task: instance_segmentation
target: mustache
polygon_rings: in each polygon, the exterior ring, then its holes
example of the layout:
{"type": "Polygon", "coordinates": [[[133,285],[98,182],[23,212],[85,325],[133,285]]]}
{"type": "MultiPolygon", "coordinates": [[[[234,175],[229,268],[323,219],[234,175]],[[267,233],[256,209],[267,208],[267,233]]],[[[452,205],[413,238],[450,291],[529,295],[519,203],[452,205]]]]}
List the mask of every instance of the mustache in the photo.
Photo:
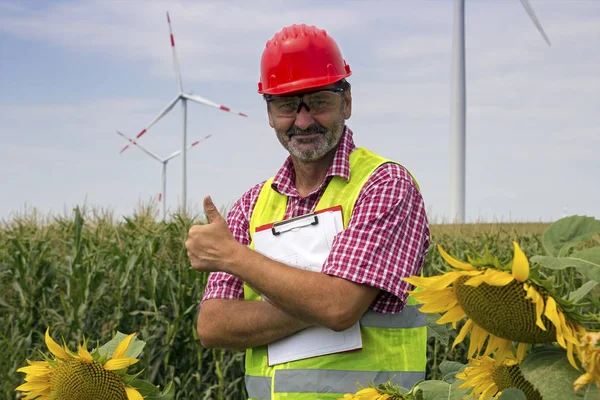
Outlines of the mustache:
{"type": "Polygon", "coordinates": [[[327,129],[325,127],[318,123],[314,123],[305,129],[301,129],[296,126],[292,126],[287,132],[288,137],[294,136],[297,135],[304,135],[321,133],[322,134],[327,133],[327,129]]]}

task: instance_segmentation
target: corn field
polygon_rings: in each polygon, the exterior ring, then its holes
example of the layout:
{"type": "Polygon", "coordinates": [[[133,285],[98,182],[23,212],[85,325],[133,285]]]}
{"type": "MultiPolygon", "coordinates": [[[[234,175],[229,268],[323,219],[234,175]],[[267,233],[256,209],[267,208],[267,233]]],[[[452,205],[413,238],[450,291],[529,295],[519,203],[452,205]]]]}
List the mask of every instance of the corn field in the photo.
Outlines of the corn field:
{"type": "MultiPolygon", "coordinates": [[[[14,372],[28,360],[41,360],[40,350],[47,353],[44,343],[44,333],[49,326],[55,337],[63,336],[66,344],[72,348],[85,337],[90,341],[90,347],[106,342],[118,331],[125,333],[139,332],[138,337],[147,343],[140,360],[130,372],[143,370],[141,377],[162,387],[169,381],[174,381],[177,399],[246,399],[243,372],[243,353],[238,351],[202,349],[197,336],[195,319],[208,275],[197,273],[189,267],[184,244],[189,227],[203,218],[174,215],[168,223],[156,222],[152,210],[142,209],[132,216],[117,222],[110,213],[76,209],[72,215],[64,216],[40,217],[34,213],[14,216],[0,223],[0,398],[11,399],[18,398],[14,390],[23,381],[23,374],[14,372]]],[[[482,251],[486,246],[503,260],[510,260],[512,253],[511,241],[517,240],[527,255],[542,254],[541,234],[549,224],[522,224],[432,225],[432,243],[424,273],[428,277],[443,265],[435,245],[441,244],[445,250],[461,258],[482,251]]],[[[449,350],[454,337],[444,337],[445,331],[429,339],[428,379],[435,379],[439,373],[437,366],[444,360],[466,362],[464,344],[449,350]]],[[[557,272],[565,284],[580,285],[579,278],[566,270],[557,272]]]]}

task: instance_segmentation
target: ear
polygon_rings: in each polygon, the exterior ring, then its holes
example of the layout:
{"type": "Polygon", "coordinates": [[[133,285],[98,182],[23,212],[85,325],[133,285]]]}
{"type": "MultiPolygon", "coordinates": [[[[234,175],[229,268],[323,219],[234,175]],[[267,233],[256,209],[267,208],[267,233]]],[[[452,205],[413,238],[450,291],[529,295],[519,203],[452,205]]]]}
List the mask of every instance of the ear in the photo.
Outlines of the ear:
{"type": "Polygon", "coordinates": [[[270,111],[269,105],[268,103],[266,104],[267,108],[267,113],[269,124],[271,128],[275,128],[275,125],[274,118],[270,111]]]}
{"type": "Polygon", "coordinates": [[[352,100],[351,89],[348,89],[343,93],[345,102],[343,112],[344,117],[347,121],[350,117],[352,112],[352,100]]]}

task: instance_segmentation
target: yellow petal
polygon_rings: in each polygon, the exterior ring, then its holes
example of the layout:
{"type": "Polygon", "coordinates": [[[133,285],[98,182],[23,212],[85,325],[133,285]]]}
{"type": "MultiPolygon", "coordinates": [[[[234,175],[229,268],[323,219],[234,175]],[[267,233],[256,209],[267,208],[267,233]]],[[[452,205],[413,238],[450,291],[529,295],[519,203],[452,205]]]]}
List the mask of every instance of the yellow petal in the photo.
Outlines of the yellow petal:
{"type": "Polygon", "coordinates": [[[486,330],[480,327],[476,324],[473,324],[473,329],[472,327],[470,341],[467,357],[471,358],[474,354],[480,354],[486,340],[489,334],[486,330]]]}
{"type": "Polygon", "coordinates": [[[117,359],[112,359],[107,361],[104,365],[104,369],[107,370],[118,370],[123,369],[138,362],[139,360],[135,358],[119,358],[117,359]]]}
{"type": "Polygon", "coordinates": [[[127,395],[127,399],[130,400],[143,400],[143,398],[141,394],[135,389],[130,387],[126,387],[125,390],[127,395]]]}
{"type": "Polygon", "coordinates": [[[43,391],[47,389],[51,386],[50,382],[27,382],[17,387],[15,390],[20,391],[43,391]]]}
{"type": "Polygon", "coordinates": [[[519,246],[517,242],[513,242],[514,248],[514,256],[512,262],[512,276],[517,280],[521,282],[525,282],[528,278],[529,274],[529,268],[530,268],[528,260],[524,253],[519,246]]]}
{"type": "Polygon", "coordinates": [[[473,321],[470,319],[468,319],[464,326],[461,329],[459,333],[453,343],[452,348],[452,349],[458,344],[462,342],[470,331],[473,325],[473,321]]]}
{"type": "Polygon", "coordinates": [[[509,283],[513,281],[512,275],[505,273],[506,272],[490,269],[486,269],[485,273],[481,275],[471,278],[463,284],[470,286],[477,287],[481,285],[481,283],[485,283],[491,286],[505,286],[509,283]]]}
{"type": "Polygon", "coordinates": [[[438,246],[438,250],[445,261],[453,267],[456,268],[467,271],[475,270],[475,268],[471,265],[467,263],[457,260],[452,257],[446,252],[443,249],[439,244],[438,246]]]}
{"type": "Polygon", "coordinates": [[[31,366],[27,366],[17,369],[17,372],[22,372],[31,375],[39,377],[45,376],[47,376],[45,375],[52,371],[48,365],[44,366],[38,365],[33,365],[31,366]]]}
{"type": "Polygon", "coordinates": [[[130,344],[131,340],[132,340],[136,333],[132,333],[123,339],[116,348],[111,358],[113,359],[117,359],[124,358],[126,354],[130,344]]]}
{"type": "Polygon", "coordinates": [[[425,304],[419,310],[424,313],[440,313],[448,311],[456,305],[457,301],[456,297],[451,298],[443,297],[439,297],[436,301],[432,301],[425,304]]]}
{"type": "Polygon", "coordinates": [[[557,341],[561,347],[566,348],[566,344],[564,336],[562,330],[562,324],[560,323],[560,319],[557,312],[556,303],[554,299],[550,295],[546,301],[546,308],[544,314],[548,319],[552,322],[556,329],[556,336],[557,341]]]}
{"type": "Polygon", "coordinates": [[[85,346],[79,345],[78,348],[78,356],[83,360],[88,362],[92,362],[93,360],[93,358],[86,348],[85,346]]]}
{"type": "Polygon", "coordinates": [[[460,305],[457,305],[448,311],[440,318],[435,322],[438,324],[443,324],[451,322],[459,321],[461,319],[466,316],[466,314],[460,305]]]}
{"type": "Polygon", "coordinates": [[[67,359],[69,357],[68,356],[64,349],[50,337],[49,332],[49,328],[47,328],[47,330],[45,334],[45,342],[48,348],[52,354],[59,358],[63,359],[67,359]]]}

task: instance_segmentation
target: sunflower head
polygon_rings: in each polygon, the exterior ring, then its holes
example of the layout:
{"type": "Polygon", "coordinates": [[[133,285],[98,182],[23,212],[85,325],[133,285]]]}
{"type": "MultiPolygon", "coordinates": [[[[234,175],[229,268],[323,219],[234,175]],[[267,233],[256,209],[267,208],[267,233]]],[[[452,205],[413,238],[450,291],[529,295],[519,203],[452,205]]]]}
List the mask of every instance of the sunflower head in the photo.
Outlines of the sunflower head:
{"type": "Polygon", "coordinates": [[[521,360],[528,344],[557,342],[568,351],[569,359],[574,366],[573,350],[579,342],[578,336],[579,326],[561,306],[565,302],[556,296],[548,282],[541,279],[538,272],[530,269],[528,260],[518,243],[514,242],[514,257],[508,264],[503,264],[487,250],[483,256],[468,258],[469,263],[455,259],[438,246],[439,252],[452,269],[440,276],[404,278],[408,282],[424,290],[409,292],[423,304],[421,311],[427,313],[444,313],[437,323],[452,323],[455,328],[464,317],[468,318],[455,340],[454,345],[462,342],[468,333],[472,333],[468,356],[496,354],[496,362],[500,363],[510,353],[513,341],[518,343],[517,359],[521,360]],[[484,345],[489,337],[484,353],[484,345]]]}
{"type": "Polygon", "coordinates": [[[462,372],[455,374],[457,378],[466,381],[458,387],[463,389],[472,388],[471,397],[474,398],[487,399],[491,397],[496,398],[500,395],[503,390],[513,387],[521,390],[525,395],[527,400],[542,400],[541,394],[523,377],[516,359],[507,358],[500,365],[491,357],[486,356],[479,358],[470,360],[470,365],[462,372]]]}
{"type": "Polygon", "coordinates": [[[45,343],[52,356],[44,355],[45,361],[33,361],[27,360],[28,366],[21,367],[16,371],[25,373],[25,383],[15,389],[24,392],[27,398],[38,398],[42,400],[78,400],[95,399],[118,400],[143,400],[142,394],[130,384],[134,378],[126,374],[127,367],[138,362],[137,356],[141,353],[144,343],[134,339],[135,334],[126,335],[118,333],[112,341],[90,353],[84,340],[83,345],[79,344],[77,353],[71,352],[63,342],[62,346],[53,340],[48,329],[45,334],[45,343]]]}

